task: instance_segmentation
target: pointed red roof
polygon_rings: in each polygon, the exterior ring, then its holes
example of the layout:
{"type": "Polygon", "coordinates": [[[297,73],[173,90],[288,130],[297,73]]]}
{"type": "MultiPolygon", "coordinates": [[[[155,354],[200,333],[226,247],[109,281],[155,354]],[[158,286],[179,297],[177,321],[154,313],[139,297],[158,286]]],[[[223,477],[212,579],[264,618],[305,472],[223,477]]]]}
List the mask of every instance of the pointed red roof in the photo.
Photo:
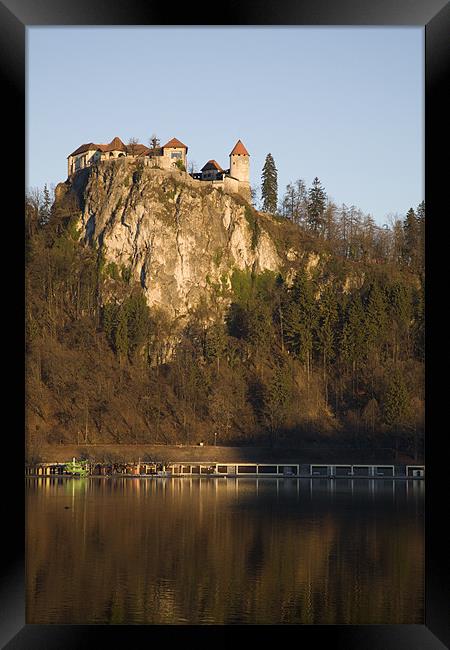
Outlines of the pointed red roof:
{"type": "Polygon", "coordinates": [[[80,154],[86,152],[84,151],[97,150],[99,146],[93,143],[88,143],[80,146],[70,154],[69,155],[68,157],[80,154]]]}
{"type": "Polygon", "coordinates": [[[249,155],[249,154],[245,147],[240,139],[239,139],[230,154],[231,155],[237,154],[250,156],[249,155]]]}
{"type": "Polygon", "coordinates": [[[120,138],[116,136],[109,144],[97,144],[93,143],[83,144],[74,151],[68,157],[80,154],[92,150],[98,150],[104,153],[113,151],[132,152],[138,155],[146,155],[151,152],[149,148],[142,144],[137,144],[132,147],[123,143],[120,138]]]}
{"type": "Polygon", "coordinates": [[[215,169],[218,171],[224,171],[216,161],[212,159],[207,162],[201,170],[201,171],[205,171],[211,169],[215,169]]]}
{"type": "Polygon", "coordinates": [[[163,145],[162,149],[169,148],[182,148],[186,149],[187,152],[188,148],[188,147],[179,140],[177,138],[173,138],[169,141],[164,145],[163,145]]]}
{"type": "Polygon", "coordinates": [[[116,136],[109,144],[100,146],[101,150],[105,152],[110,151],[126,151],[126,147],[119,137],[116,136]]]}

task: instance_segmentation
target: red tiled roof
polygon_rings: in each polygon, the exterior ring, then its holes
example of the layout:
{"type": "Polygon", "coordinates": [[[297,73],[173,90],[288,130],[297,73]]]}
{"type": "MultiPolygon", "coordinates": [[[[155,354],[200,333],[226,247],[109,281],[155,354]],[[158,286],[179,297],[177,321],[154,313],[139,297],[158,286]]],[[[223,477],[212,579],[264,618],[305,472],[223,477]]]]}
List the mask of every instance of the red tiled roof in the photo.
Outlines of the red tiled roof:
{"type": "Polygon", "coordinates": [[[209,160],[204,166],[201,170],[201,171],[205,171],[211,169],[215,169],[219,171],[223,171],[223,170],[218,163],[214,160],[209,160]]]}
{"type": "Polygon", "coordinates": [[[149,154],[151,150],[149,148],[142,144],[135,144],[133,145],[127,145],[126,150],[136,155],[147,155],[149,154]]]}
{"type": "Polygon", "coordinates": [[[110,151],[116,150],[126,152],[126,147],[124,143],[116,136],[109,144],[105,145],[101,145],[101,150],[105,152],[110,151]]]}
{"type": "Polygon", "coordinates": [[[162,149],[169,148],[185,148],[187,152],[188,149],[189,148],[176,138],[173,138],[169,141],[164,145],[163,145],[162,149]]]}
{"type": "Polygon", "coordinates": [[[146,155],[150,152],[149,148],[142,144],[128,145],[128,146],[123,143],[120,138],[116,136],[109,144],[97,144],[93,143],[83,144],[68,156],[73,156],[92,150],[98,150],[102,152],[120,151],[125,152],[133,152],[138,155],[146,155]]]}
{"type": "Polygon", "coordinates": [[[230,154],[231,155],[237,154],[250,156],[248,152],[243,144],[240,139],[239,139],[230,154]]]}
{"type": "Polygon", "coordinates": [[[77,155],[86,151],[92,150],[96,150],[100,147],[97,145],[91,142],[91,143],[84,144],[78,147],[75,151],[71,153],[68,157],[72,156],[77,155]]]}

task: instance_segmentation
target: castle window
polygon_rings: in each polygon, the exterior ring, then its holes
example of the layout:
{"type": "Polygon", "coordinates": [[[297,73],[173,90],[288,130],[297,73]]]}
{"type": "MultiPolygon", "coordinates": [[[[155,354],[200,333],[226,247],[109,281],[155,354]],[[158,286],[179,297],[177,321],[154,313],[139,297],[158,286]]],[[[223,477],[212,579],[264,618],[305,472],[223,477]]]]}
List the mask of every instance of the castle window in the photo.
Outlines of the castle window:
{"type": "Polygon", "coordinates": [[[182,155],[181,152],[172,152],[171,154],[171,158],[174,159],[181,159],[182,155]]]}

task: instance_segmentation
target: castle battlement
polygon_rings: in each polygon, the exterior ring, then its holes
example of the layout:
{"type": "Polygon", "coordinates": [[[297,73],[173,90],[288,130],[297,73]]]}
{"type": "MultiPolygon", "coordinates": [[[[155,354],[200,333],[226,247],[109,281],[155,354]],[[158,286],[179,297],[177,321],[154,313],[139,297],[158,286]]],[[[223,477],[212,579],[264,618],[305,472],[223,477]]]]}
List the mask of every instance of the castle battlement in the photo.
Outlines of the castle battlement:
{"type": "MultiPolygon", "coordinates": [[[[109,144],[99,144],[91,143],[83,144],[68,156],[68,179],[79,171],[102,161],[113,160],[120,158],[129,158],[142,160],[145,165],[169,171],[178,169],[186,172],[188,147],[175,137],[161,147],[154,147],[150,148],[138,143],[131,143],[126,145],[116,136],[109,144]]],[[[225,193],[239,193],[250,202],[251,197],[250,186],[250,171],[249,154],[242,142],[239,139],[229,155],[230,165],[228,169],[224,169],[213,159],[209,160],[198,173],[189,174],[192,179],[209,184],[213,187],[222,188],[225,193]]]]}

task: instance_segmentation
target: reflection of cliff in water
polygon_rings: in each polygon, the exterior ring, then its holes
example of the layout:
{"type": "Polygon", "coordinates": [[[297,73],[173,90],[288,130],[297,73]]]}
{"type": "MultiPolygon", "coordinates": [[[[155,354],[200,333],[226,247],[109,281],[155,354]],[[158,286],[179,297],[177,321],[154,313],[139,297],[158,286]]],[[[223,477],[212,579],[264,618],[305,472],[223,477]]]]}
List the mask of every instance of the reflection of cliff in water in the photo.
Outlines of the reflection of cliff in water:
{"type": "Polygon", "coordinates": [[[27,526],[27,620],[31,623],[330,623],[423,623],[423,483],[399,484],[389,481],[336,481],[334,488],[329,481],[217,480],[169,480],[165,481],[29,479],[27,526]]]}

